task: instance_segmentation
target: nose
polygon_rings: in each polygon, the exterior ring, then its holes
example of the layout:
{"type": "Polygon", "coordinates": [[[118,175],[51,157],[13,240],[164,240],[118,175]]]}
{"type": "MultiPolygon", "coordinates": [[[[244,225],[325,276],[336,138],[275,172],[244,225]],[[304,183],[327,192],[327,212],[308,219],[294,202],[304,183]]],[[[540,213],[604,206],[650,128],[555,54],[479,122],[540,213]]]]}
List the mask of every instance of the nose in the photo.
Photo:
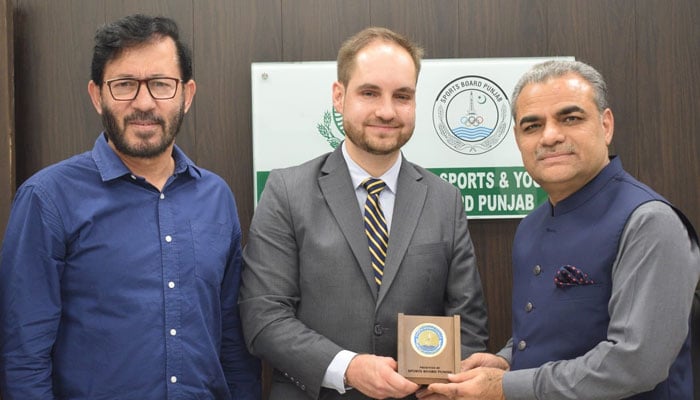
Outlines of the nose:
{"type": "Polygon", "coordinates": [[[545,146],[549,146],[554,145],[563,141],[564,139],[562,132],[556,124],[550,122],[545,125],[541,138],[541,143],[545,146]]]}
{"type": "Polygon", "coordinates": [[[394,119],[396,115],[396,111],[393,96],[383,96],[380,100],[376,110],[375,115],[379,118],[385,121],[389,121],[394,119]]]}
{"type": "Polygon", "coordinates": [[[155,107],[155,99],[151,95],[148,89],[146,82],[140,82],[139,87],[136,98],[132,99],[132,107],[142,110],[147,110],[151,109],[155,107]]]}

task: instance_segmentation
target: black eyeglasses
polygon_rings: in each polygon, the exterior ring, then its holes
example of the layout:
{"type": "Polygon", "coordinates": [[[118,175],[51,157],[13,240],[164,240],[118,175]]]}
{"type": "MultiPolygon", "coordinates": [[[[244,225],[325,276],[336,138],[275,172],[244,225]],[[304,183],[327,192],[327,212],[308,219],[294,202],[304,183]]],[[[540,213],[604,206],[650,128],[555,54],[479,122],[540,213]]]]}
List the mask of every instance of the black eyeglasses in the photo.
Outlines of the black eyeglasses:
{"type": "Polygon", "coordinates": [[[149,93],[155,100],[164,100],[174,98],[179,84],[181,80],[176,78],[166,77],[159,77],[155,78],[144,79],[124,78],[119,78],[108,80],[104,82],[108,87],[113,98],[118,101],[130,101],[135,99],[138,95],[142,83],[145,83],[149,93]]]}

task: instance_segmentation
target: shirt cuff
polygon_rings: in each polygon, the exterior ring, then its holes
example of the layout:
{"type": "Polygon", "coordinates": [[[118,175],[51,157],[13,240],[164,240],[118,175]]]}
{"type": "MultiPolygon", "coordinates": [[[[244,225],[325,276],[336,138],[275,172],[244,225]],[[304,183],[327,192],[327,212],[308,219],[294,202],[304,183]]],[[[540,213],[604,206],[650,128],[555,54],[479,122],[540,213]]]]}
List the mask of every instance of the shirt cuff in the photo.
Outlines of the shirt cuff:
{"type": "Polygon", "coordinates": [[[341,394],[345,393],[347,389],[344,382],[345,373],[351,360],[358,354],[347,350],[341,350],[334,358],[329,365],[326,371],[321,384],[324,387],[336,390],[341,394]]]}
{"type": "Polygon", "coordinates": [[[504,397],[508,400],[528,400],[535,399],[534,382],[535,373],[537,369],[532,368],[530,369],[526,369],[506,372],[503,376],[502,385],[504,397]]]}
{"type": "Polygon", "coordinates": [[[504,359],[508,362],[509,366],[511,363],[512,349],[510,348],[505,348],[503,349],[497,353],[495,355],[504,359]]]}

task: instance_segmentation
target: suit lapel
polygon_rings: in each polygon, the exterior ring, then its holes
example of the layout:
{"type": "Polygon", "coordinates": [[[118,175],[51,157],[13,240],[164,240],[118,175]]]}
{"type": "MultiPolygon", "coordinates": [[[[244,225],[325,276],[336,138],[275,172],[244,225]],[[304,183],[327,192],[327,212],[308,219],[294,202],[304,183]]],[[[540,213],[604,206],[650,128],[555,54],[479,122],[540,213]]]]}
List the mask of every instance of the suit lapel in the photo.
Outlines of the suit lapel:
{"type": "Polygon", "coordinates": [[[404,159],[399,173],[395,201],[389,238],[389,244],[382,282],[378,297],[377,306],[380,304],[396,276],[416,227],[427,196],[427,186],[421,182],[422,176],[409,162],[404,159]]]}
{"type": "Polygon", "coordinates": [[[376,300],[376,285],[370,265],[368,246],[361,215],[348,169],[339,146],[328,158],[322,167],[319,182],[320,190],[337,222],[355,257],[357,264],[370,287],[370,291],[376,300]]]}

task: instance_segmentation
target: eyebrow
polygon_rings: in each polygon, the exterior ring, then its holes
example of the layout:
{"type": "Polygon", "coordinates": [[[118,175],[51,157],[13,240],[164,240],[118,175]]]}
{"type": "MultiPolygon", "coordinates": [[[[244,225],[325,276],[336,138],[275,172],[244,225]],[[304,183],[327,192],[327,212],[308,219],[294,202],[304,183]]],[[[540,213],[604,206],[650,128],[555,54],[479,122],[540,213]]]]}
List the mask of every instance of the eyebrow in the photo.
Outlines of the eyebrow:
{"type": "Polygon", "coordinates": [[[538,121],[540,118],[540,117],[533,115],[527,115],[529,116],[525,116],[520,119],[518,125],[521,126],[524,124],[538,121]]]}
{"type": "Polygon", "coordinates": [[[165,74],[161,74],[159,73],[157,74],[148,75],[145,77],[143,77],[139,75],[131,74],[126,74],[118,75],[112,78],[107,79],[103,79],[106,81],[108,80],[127,79],[132,79],[143,80],[147,79],[170,78],[175,78],[174,76],[170,76],[165,74]]]}
{"type": "Polygon", "coordinates": [[[574,105],[563,108],[556,113],[557,116],[561,116],[566,115],[577,112],[584,113],[585,115],[585,110],[582,108],[578,106],[574,105]]]}
{"type": "MultiPolygon", "coordinates": [[[[578,112],[582,113],[586,113],[584,109],[575,105],[567,106],[556,112],[556,116],[560,117],[566,115],[578,112]]],[[[518,121],[519,125],[538,121],[541,117],[534,115],[528,115],[523,117],[518,121]]]]}
{"type": "Polygon", "coordinates": [[[367,83],[365,84],[359,85],[357,88],[357,90],[375,90],[379,89],[379,86],[377,85],[367,83]]]}
{"type": "Polygon", "coordinates": [[[395,93],[404,93],[412,95],[414,95],[416,91],[414,88],[408,87],[403,87],[405,88],[401,88],[395,91],[395,93]]]}
{"type": "MultiPolygon", "coordinates": [[[[381,87],[378,85],[367,83],[368,84],[364,84],[357,87],[357,90],[381,90],[381,87]]],[[[417,91],[413,88],[409,87],[403,87],[393,91],[395,93],[404,93],[413,94],[417,91]]]]}

